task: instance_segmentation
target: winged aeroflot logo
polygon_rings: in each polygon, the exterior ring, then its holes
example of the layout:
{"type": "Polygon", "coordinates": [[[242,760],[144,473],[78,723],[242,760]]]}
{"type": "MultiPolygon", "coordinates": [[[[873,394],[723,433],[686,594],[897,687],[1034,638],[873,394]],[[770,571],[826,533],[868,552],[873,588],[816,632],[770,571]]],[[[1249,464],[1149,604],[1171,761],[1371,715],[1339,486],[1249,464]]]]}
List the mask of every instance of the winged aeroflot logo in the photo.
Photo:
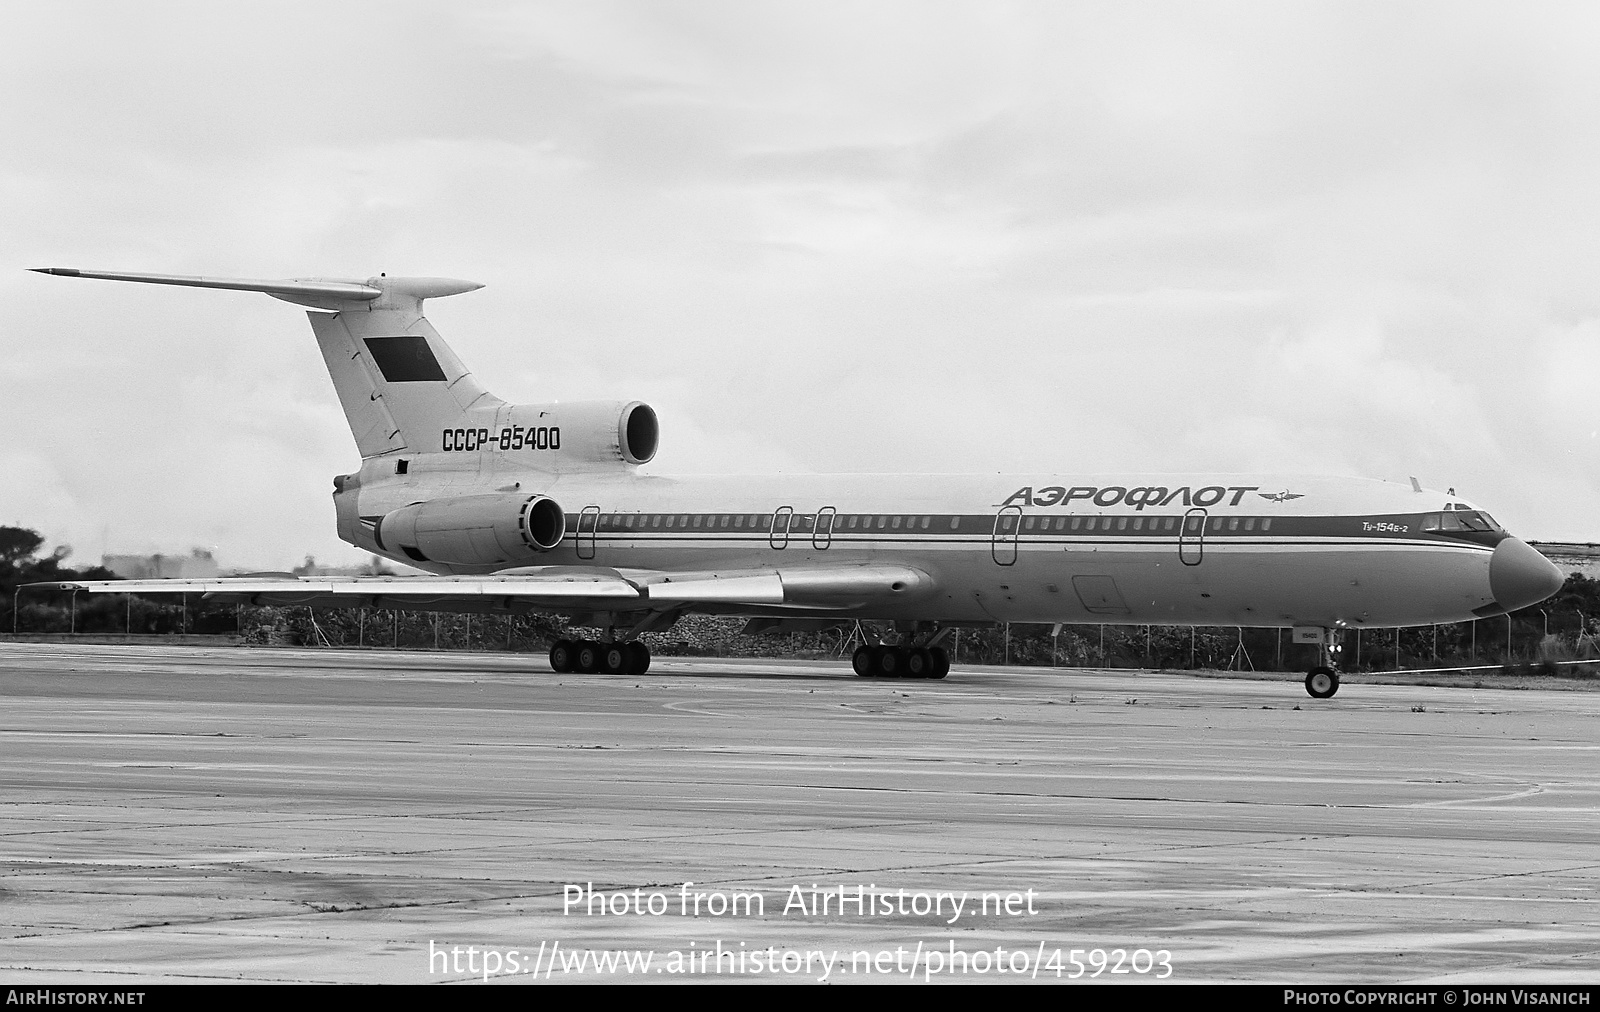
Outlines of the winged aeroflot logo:
{"type": "Polygon", "coordinates": [[[1284,502],[1303,497],[1304,494],[1290,492],[1286,490],[1274,493],[1256,493],[1261,497],[1270,501],[1277,502],[1284,502]]]}

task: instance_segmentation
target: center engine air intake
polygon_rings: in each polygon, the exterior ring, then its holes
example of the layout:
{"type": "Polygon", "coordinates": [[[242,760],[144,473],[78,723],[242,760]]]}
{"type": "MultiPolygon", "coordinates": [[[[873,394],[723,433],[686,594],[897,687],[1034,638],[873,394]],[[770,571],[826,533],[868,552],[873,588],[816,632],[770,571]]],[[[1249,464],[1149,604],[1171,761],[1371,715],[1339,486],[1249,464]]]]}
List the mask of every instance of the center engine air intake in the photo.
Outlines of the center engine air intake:
{"type": "Polygon", "coordinates": [[[449,498],[413,504],[388,512],[374,528],[374,539],[381,550],[400,553],[415,562],[431,562],[470,567],[499,567],[527,564],[540,554],[558,547],[565,535],[566,517],[558,503],[548,497],[498,494],[449,498]]]}
{"type": "Polygon", "coordinates": [[[651,407],[644,403],[635,401],[625,406],[621,413],[619,421],[619,443],[625,460],[632,464],[643,464],[652,459],[657,450],[659,435],[657,416],[651,407]]]}

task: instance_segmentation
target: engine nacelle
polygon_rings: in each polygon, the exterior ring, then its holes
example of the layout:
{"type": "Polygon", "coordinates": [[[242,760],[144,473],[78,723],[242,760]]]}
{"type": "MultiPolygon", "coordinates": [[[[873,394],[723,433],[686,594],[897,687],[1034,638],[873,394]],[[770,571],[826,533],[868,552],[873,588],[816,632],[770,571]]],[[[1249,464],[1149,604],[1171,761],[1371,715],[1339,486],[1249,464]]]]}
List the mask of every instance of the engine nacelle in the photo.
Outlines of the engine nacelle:
{"type": "Polygon", "coordinates": [[[559,462],[565,464],[644,464],[655,456],[659,443],[659,430],[656,412],[644,402],[588,402],[584,401],[539,405],[517,405],[513,417],[526,425],[552,430],[559,441],[559,462]]]}
{"type": "Polygon", "coordinates": [[[374,528],[374,538],[381,550],[401,553],[414,561],[466,566],[489,566],[527,564],[541,554],[557,547],[564,537],[566,525],[565,513],[553,499],[540,495],[495,494],[449,498],[413,504],[388,512],[374,528]]]}

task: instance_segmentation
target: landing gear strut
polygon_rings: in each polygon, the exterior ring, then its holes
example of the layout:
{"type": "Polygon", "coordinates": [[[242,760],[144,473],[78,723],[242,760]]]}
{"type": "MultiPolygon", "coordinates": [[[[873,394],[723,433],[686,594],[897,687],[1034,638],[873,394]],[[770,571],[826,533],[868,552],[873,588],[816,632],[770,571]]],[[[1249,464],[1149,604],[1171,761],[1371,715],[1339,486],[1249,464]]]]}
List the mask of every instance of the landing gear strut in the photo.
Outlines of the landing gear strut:
{"type": "Polygon", "coordinates": [[[1311,697],[1318,699],[1332,698],[1338,691],[1340,683],[1339,676],[1335,668],[1335,659],[1338,649],[1333,643],[1334,630],[1324,630],[1319,650],[1318,664],[1309,670],[1304,683],[1306,690],[1311,697]]]}
{"type": "Polygon", "coordinates": [[[549,654],[549,661],[553,670],[559,673],[571,672],[640,675],[648,671],[651,660],[649,649],[640,641],[599,643],[589,640],[571,640],[561,639],[552,644],[549,654]]]}
{"type": "Polygon", "coordinates": [[[859,677],[942,679],[948,674],[950,666],[948,655],[943,648],[888,646],[879,644],[859,646],[852,656],[852,668],[859,677]]]}

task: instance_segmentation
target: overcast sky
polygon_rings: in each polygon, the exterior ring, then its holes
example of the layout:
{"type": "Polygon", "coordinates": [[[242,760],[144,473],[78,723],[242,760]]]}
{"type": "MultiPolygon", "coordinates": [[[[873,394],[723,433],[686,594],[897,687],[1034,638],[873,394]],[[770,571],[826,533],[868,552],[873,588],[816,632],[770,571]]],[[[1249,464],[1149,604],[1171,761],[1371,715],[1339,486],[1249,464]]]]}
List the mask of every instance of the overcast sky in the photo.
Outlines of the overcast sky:
{"type": "Polygon", "coordinates": [[[257,277],[441,274],[486,282],[485,290],[430,303],[428,316],[490,389],[511,400],[642,398],[657,407],[664,435],[654,471],[1284,471],[1359,475],[1456,487],[1526,538],[1600,540],[1600,59],[1600,7],[1590,3],[794,3],[63,3],[8,5],[0,45],[0,299],[0,521],[37,528],[86,563],[109,551],[215,550],[225,566],[360,561],[334,534],[330,479],[359,460],[301,310],[263,296],[77,281],[24,273],[43,265],[257,277]]]}

